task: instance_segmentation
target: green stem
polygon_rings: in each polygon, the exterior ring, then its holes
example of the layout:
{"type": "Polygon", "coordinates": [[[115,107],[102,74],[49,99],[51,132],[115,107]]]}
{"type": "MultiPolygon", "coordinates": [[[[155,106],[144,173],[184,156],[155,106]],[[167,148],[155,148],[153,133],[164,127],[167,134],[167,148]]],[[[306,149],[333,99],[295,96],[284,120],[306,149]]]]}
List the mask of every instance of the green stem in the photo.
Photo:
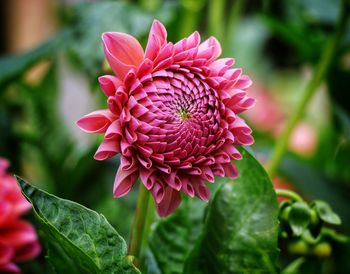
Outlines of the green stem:
{"type": "Polygon", "coordinates": [[[149,236],[145,234],[150,230],[146,226],[151,224],[151,220],[146,220],[153,215],[148,212],[151,206],[149,204],[153,202],[150,196],[150,192],[145,188],[141,181],[139,182],[139,190],[136,211],[131,231],[131,235],[130,237],[128,254],[135,257],[135,265],[138,265],[142,244],[147,236],[149,236]]]}
{"type": "Polygon", "coordinates": [[[224,0],[210,0],[208,9],[209,15],[208,21],[210,34],[214,36],[220,41],[222,41],[223,36],[224,32],[224,23],[223,25],[224,19],[224,12],[226,1],[224,0]]]}
{"type": "Polygon", "coordinates": [[[278,140],[267,165],[267,171],[271,177],[274,175],[286,150],[290,136],[297,123],[303,115],[308,104],[322,82],[325,75],[326,75],[339,44],[347,23],[349,12],[349,4],[348,0],[343,0],[341,6],[341,13],[335,33],[330,39],[322,54],[321,58],[317,66],[311,79],[302,94],[300,101],[289,120],[281,136],[278,140]]]}
{"type": "Polygon", "coordinates": [[[296,193],[292,191],[284,189],[278,189],[277,188],[276,193],[277,196],[286,197],[292,200],[299,202],[299,201],[303,201],[303,199],[296,193]]]}

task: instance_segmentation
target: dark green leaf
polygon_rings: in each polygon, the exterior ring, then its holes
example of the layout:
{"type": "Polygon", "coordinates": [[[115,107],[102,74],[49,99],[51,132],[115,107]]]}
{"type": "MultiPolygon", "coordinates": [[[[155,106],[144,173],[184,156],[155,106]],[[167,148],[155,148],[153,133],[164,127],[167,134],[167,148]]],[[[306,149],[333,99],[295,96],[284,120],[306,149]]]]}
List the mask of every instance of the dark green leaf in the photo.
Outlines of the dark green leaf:
{"type": "MultiPolygon", "coordinates": [[[[16,177],[19,183],[23,193],[32,205],[37,218],[45,234],[62,249],[67,256],[73,260],[80,273],[140,273],[132,264],[130,259],[126,254],[126,244],[123,239],[106,220],[104,216],[71,201],[61,199],[38,189],[30,185],[20,178],[16,177]]],[[[50,258],[52,262],[56,258],[50,258]]]]}
{"type": "Polygon", "coordinates": [[[173,273],[183,273],[183,268],[185,261],[193,246],[196,239],[199,235],[202,223],[205,204],[201,201],[193,199],[186,199],[182,204],[178,210],[168,217],[159,221],[156,225],[149,240],[149,245],[152,252],[162,273],[164,274],[173,273]]]}
{"type": "Polygon", "coordinates": [[[331,208],[328,203],[324,202],[325,201],[315,200],[317,201],[313,201],[312,205],[316,210],[321,220],[322,220],[327,223],[332,224],[338,225],[341,224],[341,221],[339,217],[331,208]]]}
{"type": "Polygon", "coordinates": [[[202,234],[186,264],[185,273],[277,273],[276,264],[278,253],[277,245],[278,231],[278,205],[275,192],[268,176],[262,166],[247,152],[243,151],[243,160],[237,162],[239,177],[233,181],[225,179],[215,195],[209,209],[208,214],[202,234]]]}
{"type": "Polygon", "coordinates": [[[311,215],[309,207],[306,203],[302,202],[297,202],[293,204],[292,205],[289,213],[288,220],[294,235],[299,236],[300,236],[310,223],[311,219],[311,215]]]}

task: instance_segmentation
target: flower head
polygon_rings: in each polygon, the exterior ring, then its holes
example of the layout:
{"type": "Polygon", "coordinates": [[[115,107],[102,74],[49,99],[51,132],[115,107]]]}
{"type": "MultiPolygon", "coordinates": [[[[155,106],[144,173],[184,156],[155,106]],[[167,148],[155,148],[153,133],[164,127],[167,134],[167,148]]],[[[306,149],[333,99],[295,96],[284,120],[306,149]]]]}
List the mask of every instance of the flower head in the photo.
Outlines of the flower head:
{"type": "Polygon", "coordinates": [[[196,196],[208,202],[210,194],[205,183],[214,181],[214,176],[227,176],[233,178],[237,176],[237,169],[231,161],[241,159],[241,155],[235,146],[253,144],[251,130],[238,114],[254,105],[254,100],[246,96],[245,89],[251,85],[251,80],[238,68],[232,68],[234,60],[229,58],[217,59],[221,53],[220,43],[212,37],[200,44],[200,34],[196,32],[176,43],[167,42],[167,33],[165,27],[156,19],[152,24],[145,52],[136,39],[126,33],[108,32],[102,35],[103,44],[106,57],[115,75],[106,75],[99,78],[100,85],[107,97],[108,109],[95,111],[81,118],[77,123],[80,128],[89,133],[104,133],[105,137],[94,157],[98,160],[104,160],[117,154],[121,155],[119,168],[116,175],[114,186],[114,197],[120,197],[128,193],[138,177],[153,196],[160,216],[167,216],[180,205],[180,191],[192,197],[196,196]]]}
{"type": "Polygon", "coordinates": [[[39,254],[41,249],[36,232],[32,225],[25,221],[20,219],[20,216],[31,208],[30,204],[26,200],[22,195],[15,179],[12,175],[5,173],[8,166],[8,161],[0,158],[0,273],[20,273],[20,270],[15,263],[25,261],[33,258],[39,254]]]}

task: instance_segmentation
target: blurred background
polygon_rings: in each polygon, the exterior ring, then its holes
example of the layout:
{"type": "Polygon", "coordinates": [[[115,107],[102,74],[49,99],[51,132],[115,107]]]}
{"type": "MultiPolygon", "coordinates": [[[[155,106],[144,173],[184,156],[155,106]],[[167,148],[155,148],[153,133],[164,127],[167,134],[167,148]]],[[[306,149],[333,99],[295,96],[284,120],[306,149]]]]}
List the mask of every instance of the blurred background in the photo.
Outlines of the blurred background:
{"type": "MultiPolygon", "coordinates": [[[[118,200],[112,199],[112,186],[119,161],[118,157],[100,163],[92,159],[100,139],[83,133],[74,125],[78,118],[98,108],[106,108],[106,99],[97,84],[97,77],[107,72],[101,41],[101,33],[107,31],[129,32],[145,45],[151,23],[155,17],[167,26],[169,41],[176,41],[199,29],[203,40],[211,35],[216,36],[223,46],[223,57],[234,57],[237,65],[254,80],[249,92],[257,101],[257,106],[244,115],[253,129],[256,142],[253,149],[258,158],[264,163],[292,112],[317,63],[330,35],[334,32],[340,9],[340,0],[245,0],[131,0],[127,1],[39,0],[2,0],[0,12],[1,57],[0,62],[0,156],[9,159],[11,163],[10,171],[20,175],[42,188],[61,197],[73,200],[104,214],[123,237],[128,238],[136,200],[136,192],[118,200]]],[[[307,199],[321,199],[327,201],[341,217],[343,222],[340,232],[350,235],[350,102],[349,98],[350,76],[350,26],[348,26],[326,78],[309,105],[305,114],[293,132],[277,176],[273,180],[277,187],[294,189],[307,199]]],[[[329,237],[330,249],[327,253],[301,252],[281,244],[281,266],[302,255],[306,255],[306,260],[300,269],[300,273],[350,273],[350,246],[337,242],[335,235],[329,237]]],[[[39,259],[24,265],[25,273],[45,273],[44,253],[39,259]]]]}

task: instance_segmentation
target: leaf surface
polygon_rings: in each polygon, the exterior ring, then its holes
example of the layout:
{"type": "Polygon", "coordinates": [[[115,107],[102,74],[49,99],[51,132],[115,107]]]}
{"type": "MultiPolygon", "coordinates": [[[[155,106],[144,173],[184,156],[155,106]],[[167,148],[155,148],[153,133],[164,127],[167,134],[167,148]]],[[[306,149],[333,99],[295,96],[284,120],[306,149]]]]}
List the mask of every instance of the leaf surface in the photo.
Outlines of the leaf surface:
{"type": "Polygon", "coordinates": [[[239,172],[239,176],[236,180],[222,179],[222,184],[216,193],[208,212],[208,216],[202,234],[186,264],[185,273],[277,273],[276,262],[278,255],[277,243],[278,235],[278,205],[275,192],[268,176],[262,166],[247,152],[243,149],[243,160],[236,162],[239,172]]]}
{"type": "MultiPolygon", "coordinates": [[[[36,216],[47,239],[53,243],[56,247],[49,255],[49,260],[54,267],[64,256],[57,257],[57,262],[54,256],[59,252],[64,252],[75,264],[80,273],[141,273],[132,265],[131,258],[126,255],[127,249],[125,241],[107,221],[104,216],[72,201],[61,199],[30,185],[20,178],[16,177],[24,195],[32,205],[36,216]]],[[[56,268],[57,273],[63,273],[63,272],[56,268]]]]}

